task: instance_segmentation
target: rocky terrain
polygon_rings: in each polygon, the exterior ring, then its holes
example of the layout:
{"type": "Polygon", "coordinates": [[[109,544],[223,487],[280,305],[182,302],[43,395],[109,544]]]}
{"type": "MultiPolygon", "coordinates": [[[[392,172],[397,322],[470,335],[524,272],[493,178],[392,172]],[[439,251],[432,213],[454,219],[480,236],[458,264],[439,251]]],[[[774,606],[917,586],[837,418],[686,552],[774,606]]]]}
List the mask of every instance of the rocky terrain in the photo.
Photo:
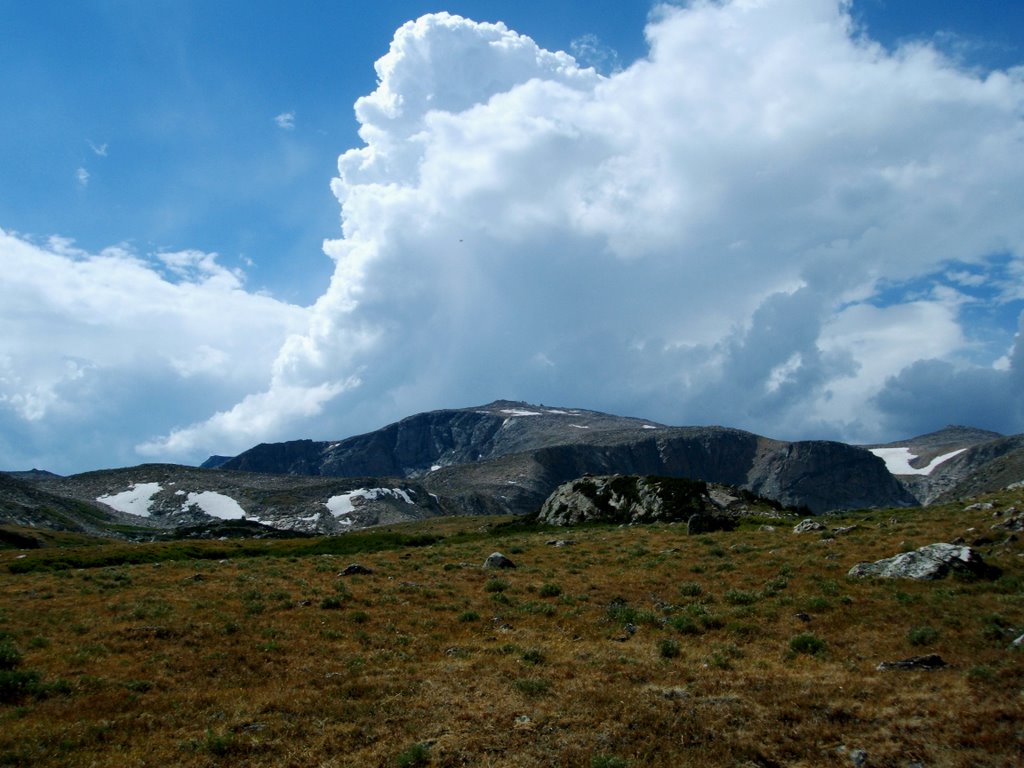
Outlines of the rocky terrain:
{"type": "Polygon", "coordinates": [[[213,456],[200,468],[151,464],[61,477],[39,470],[0,475],[0,524],[139,538],[179,530],[195,535],[335,534],[367,527],[443,515],[534,514],[560,486],[588,475],[623,475],[689,479],[728,488],[727,496],[759,496],[782,507],[815,514],[852,509],[910,507],[997,490],[1024,480],[1024,435],[1008,436],[959,426],[885,445],[855,446],[829,441],[782,441],[724,427],[677,427],[579,409],[543,407],[509,400],[483,406],[418,414],[375,431],[334,442],[304,440],[259,445],[235,457],[213,456]]]}

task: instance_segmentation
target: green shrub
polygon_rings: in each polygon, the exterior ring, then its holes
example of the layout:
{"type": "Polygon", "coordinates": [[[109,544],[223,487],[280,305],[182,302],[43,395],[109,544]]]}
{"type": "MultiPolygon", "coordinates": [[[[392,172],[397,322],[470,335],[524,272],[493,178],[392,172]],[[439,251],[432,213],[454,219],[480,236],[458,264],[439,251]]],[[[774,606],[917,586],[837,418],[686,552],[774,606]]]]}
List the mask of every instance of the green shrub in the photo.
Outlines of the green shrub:
{"type": "Polygon", "coordinates": [[[321,609],[328,610],[337,610],[343,608],[343,601],[340,597],[330,596],[323,599],[320,604],[321,609]]]}
{"type": "Polygon", "coordinates": [[[0,670],[12,670],[20,666],[22,659],[22,655],[15,645],[9,639],[2,639],[0,642],[0,670]]]}
{"type": "Polygon", "coordinates": [[[938,637],[938,631],[931,627],[926,625],[911,628],[908,632],[907,637],[909,643],[914,646],[924,646],[932,644],[938,637]]]}
{"type": "Polygon", "coordinates": [[[751,605],[759,601],[760,595],[756,592],[732,588],[725,593],[724,598],[727,603],[734,605],[751,605]]]}
{"type": "Polygon", "coordinates": [[[475,611],[469,610],[460,614],[458,618],[459,622],[467,623],[477,621],[480,619],[480,615],[475,611]]]}
{"type": "Polygon", "coordinates": [[[546,694],[550,691],[551,684],[548,680],[537,678],[518,678],[513,684],[516,690],[525,695],[532,696],[538,696],[546,694]]]}
{"type": "Polygon", "coordinates": [[[522,659],[525,663],[533,665],[539,665],[545,662],[546,658],[543,652],[538,649],[529,649],[522,654],[522,659]]]}
{"type": "Polygon", "coordinates": [[[669,638],[664,638],[659,641],[658,646],[659,656],[664,659],[670,659],[679,658],[681,651],[680,645],[677,640],[669,638]]]}
{"type": "Polygon", "coordinates": [[[617,756],[601,755],[594,755],[591,760],[591,768],[627,768],[628,764],[626,760],[617,756]]]}
{"type": "Polygon", "coordinates": [[[824,651],[826,647],[826,642],[812,633],[802,633],[791,638],[789,645],[792,652],[800,654],[814,655],[818,655],[824,651]]]}
{"type": "Polygon", "coordinates": [[[34,671],[28,671],[12,669],[8,670],[0,670],[0,703],[17,703],[27,696],[36,692],[39,688],[39,674],[34,671]]]}
{"type": "Polygon", "coordinates": [[[702,594],[703,590],[700,584],[695,582],[687,582],[680,585],[679,590],[681,596],[688,597],[697,597],[702,594]]]}
{"type": "Polygon", "coordinates": [[[681,634],[690,635],[694,635],[701,634],[702,628],[692,616],[687,613],[672,617],[668,622],[671,627],[681,634]]]}
{"type": "Polygon", "coordinates": [[[485,584],[484,588],[486,592],[493,593],[502,593],[510,587],[510,583],[504,579],[496,578],[490,578],[485,584]]]}
{"type": "Polygon", "coordinates": [[[429,765],[430,759],[430,749],[428,745],[420,743],[412,745],[401,752],[396,758],[395,763],[398,768],[415,768],[429,765]]]}
{"type": "Polygon", "coordinates": [[[541,597],[556,597],[562,595],[562,590],[560,586],[552,583],[546,583],[541,586],[539,593],[541,597]]]}

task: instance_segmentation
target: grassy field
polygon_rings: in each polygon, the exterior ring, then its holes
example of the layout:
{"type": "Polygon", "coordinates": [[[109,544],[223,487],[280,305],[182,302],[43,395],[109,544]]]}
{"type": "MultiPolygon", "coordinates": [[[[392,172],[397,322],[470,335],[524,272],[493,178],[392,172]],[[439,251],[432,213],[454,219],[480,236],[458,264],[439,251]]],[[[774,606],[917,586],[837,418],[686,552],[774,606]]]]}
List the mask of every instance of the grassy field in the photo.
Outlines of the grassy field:
{"type": "MultiPolygon", "coordinates": [[[[1024,764],[1024,655],[1010,644],[1024,629],[1024,548],[992,530],[992,512],[956,506],[862,513],[829,521],[858,528],[835,538],[792,533],[792,520],[766,532],[753,524],[732,532],[687,537],[685,526],[521,530],[479,518],[433,521],[331,540],[264,542],[210,542],[0,551],[0,766],[647,766],[850,766],[866,757],[866,766],[1016,766],[1024,764]],[[959,537],[984,540],[978,550],[1004,573],[995,581],[851,581],[845,577],[852,564],[959,537]],[[877,671],[878,663],[938,652],[951,666],[937,671],[877,671]],[[515,571],[484,571],[480,564],[495,549],[517,562],[515,571]],[[372,569],[369,575],[338,576],[351,561],[372,569]],[[553,538],[574,539],[572,546],[552,547],[553,538]]],[[[1024,505],[1021,492],[995,497],[1002,507],[1024,505]]]]}

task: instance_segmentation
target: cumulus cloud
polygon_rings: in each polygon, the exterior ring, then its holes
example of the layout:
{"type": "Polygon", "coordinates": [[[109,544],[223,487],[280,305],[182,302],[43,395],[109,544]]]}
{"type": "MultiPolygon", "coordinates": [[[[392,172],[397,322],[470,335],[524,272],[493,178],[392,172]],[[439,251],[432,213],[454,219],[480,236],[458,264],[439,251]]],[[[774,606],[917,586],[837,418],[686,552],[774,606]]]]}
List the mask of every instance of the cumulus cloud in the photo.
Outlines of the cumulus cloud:
{"type": "MultiPolygon", "coordinates": [[[[216,255],[192,251],[156,254],[148,259],[121,245],[92,254],[76,247],[72,241],[55,237],[41,243],[0,230],[0,260],[4,275],[0,291],[0,420],[9,432],[27,428],[49,432],[74,426],[59,449],[74,454],[88,430],[108,435],[107,456],[119,450],[130,457],[132,445],[146,435],[136,433],[143,422],[152,429],[170,429],[191,411],[192,420],[207,417],[212,404],[227,406],[269,382],[269,367],[287,336],[305,328],[305,310],[245,290],[241,275],[218,264],[216,255]],[[123,412],[111,412],[115,405],[123,405],[123,412]]],[[[0,451],[3,466],[19,466],[19,445],[0,451]]]]}
{"type": "MultiPolygon", "coordinates": [[[[1024,159],[1019,152],[1024,85],[1022,70],[977,75],[920,42],[890,52],[868,39],[836,0],[776,0],[663,6],[647,29],[650,55],[607,77],[504,27],[437,13],[403,25],[377,66],[378,88],[355,103],[365,146],[342,153],[333,189],[342,207],[342,237],[324,245],[337,267],[329,289],[313,308],[310,331],[287,340],[274,365],[277,386],[315,388],[357,376],[361,386],[345,386],[324,410],[324,428],[368,427],[422,408],[508,396],[639,413],[674,423],[722,422],[782,436],[823,435],[874,440],[893,425],[890,392],[918,360],[954,366],[973,339],[954,291],[926,285],[919,296],[884,299],[884,287],[958,269],[982,276],[991,257],[1001,253],[1004,273],[1020,272],[1024,233],[1017,206],[1024,187],[1024,159]]],[[[979,376],[1006,381],[994,358],[979,376]]],[[[941,420],[929,400],[916,411],[941,420]]],[[[1003,429],[1024,429],[1019,418],[1007,417],[1003,429]]]]}
{"type": "Polygon", "coordinates": [[[277,126],[285,130],[293,130],[295,126],[295,119],[296,117],[294,112],[285,112],[275,116],[274,120],[277,126]]]}
{"type": "MultiPolygon", "coordinates": [[[[277,348],[265,386],[146,442],[147,454],[201,455],[280,434],[343,436],[425,408],[465,405],[505,397],[604,409],[681,424],[718,422],[781,437],[892,438],[891,429],[942,425],[949,398],[925,397],[928,382],[958,393],[992,391],[1007,405],[997,430],[1024,430],[1021,412],[1020,280],[1024,263],[1024,154],[1024,69],[978,74],[922,42],[887,51],[856,26],[842,0],[737,0],[661,7],[647,27],[648,56],[606,76],[562,52],[550,52],[501,24],[478,23],[448,14],[432,14],[403,25],[376,66],[378,86],[354,105],[364,145],[342,153],[332,187],[341,207],[341,234],[323,247],[336,266],[327,290],[277,348]],[[1014,320],[984,330],[1003,346],[985,361],[970,313],[986,302],[1014,320]],[[984,296],[969,294],[991,274],[1003,287],[984,296]]],[[[181,356],[182,371],[212,358],[197,345],[181,356]]],[[[164,265],[202,275],[201,258],[164,265]]]]}

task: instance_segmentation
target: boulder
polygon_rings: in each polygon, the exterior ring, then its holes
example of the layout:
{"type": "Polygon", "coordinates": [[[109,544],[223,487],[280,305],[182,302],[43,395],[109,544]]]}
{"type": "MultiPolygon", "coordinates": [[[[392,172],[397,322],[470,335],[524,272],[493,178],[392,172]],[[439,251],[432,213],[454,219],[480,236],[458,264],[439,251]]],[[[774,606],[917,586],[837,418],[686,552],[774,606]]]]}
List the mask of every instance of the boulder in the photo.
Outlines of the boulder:
{"type": "Polygon", "coordinates": [[[866,562],[858,563],[849,570],[848,576],[852,578],[874,577],[883,578],[904,578],[918,580],[933,580],[943,578],[952,573],[987,578],[992,578],[998,574],[998,570],[987,564],[976,551],[969,547],[945,543],[937,543],[872,563],[866,562]]]}
{"type": "Polygon", "coordinates": [[[586,476],[559,486],[543,504],[538,517],[540,524],[564,526],[590,522],[629,524],[690,521],[690,528],[703,532],[723,529],[732,521],[709,502],[707,484],[702,481],[652,476],[608,475],[604,476],[586,476]]]}
{"type": "Polygon", "coordinates": [[[826,526],[815,520],[808,518],[797,524],[793,529],[793,533],[797,534],[811,532],[826,530],[826,526]]]}
{"type": "Polygon", "coordinates": [[[372,573],[372,570],[358,563],[352,563],[339,573],[339,576],[364,575],[372,573]]]}
{"type": "Polygon", "coordinates": [[[495,552],[488,556],[483,565],[484,568],[489,569],[509,569],[516,568],[516,565],[508,558],[499,552],[495,552]]]}
{"type": "Polygon", "coordinates": [[[928,655],[917,656],[902,660],[890,662],[881,662],[876,669],[880,671],[899,670],[932,670],[944,668],[950,666],[937,654],[926,654],[928,655]]]}

